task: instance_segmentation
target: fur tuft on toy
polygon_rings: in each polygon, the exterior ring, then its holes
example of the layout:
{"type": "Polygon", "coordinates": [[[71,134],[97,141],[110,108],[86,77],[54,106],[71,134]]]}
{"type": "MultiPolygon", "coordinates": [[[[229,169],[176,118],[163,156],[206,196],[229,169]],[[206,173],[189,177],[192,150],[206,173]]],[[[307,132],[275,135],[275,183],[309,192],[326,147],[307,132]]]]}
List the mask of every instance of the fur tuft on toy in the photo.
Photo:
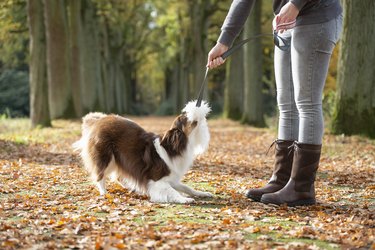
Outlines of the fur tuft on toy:
{"type": "Polygon", "coordinates": [[[185,111],[189,121],[199,121],[206,118],[206,117],[209,113],[211,110],[211,109],[206,101],[202,101],[201,105],[200,107],[196,107],[196,100],[193,100],[186,104],[185,108],[182,110],[184,113],[185,111]]]}
{"type": "Polygon", "coordinates": [[[186,115],[189,121],[197,121],[199,129],[194,129],[193,131],[192,140],[195,140],[195,147],[194,151],[195,155],[199,155],[203,153],[208,149],[210,137],[206,117],[210,113],[211,109],[206,101],[202,101],[200,108],[196,106],[196,99],[186,104],[182,112],[186,112],[186,115]]]}

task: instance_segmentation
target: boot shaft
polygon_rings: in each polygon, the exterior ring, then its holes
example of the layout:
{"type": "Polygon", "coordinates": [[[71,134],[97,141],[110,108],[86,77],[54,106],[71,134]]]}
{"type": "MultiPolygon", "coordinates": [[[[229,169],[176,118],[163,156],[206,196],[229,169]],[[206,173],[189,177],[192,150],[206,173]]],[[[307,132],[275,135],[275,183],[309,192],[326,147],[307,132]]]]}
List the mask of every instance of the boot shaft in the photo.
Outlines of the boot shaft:
{"type": "Polygon", "coordinates": [[[285,185],[288,181],[290,177],[292,168],[293,158],[293,141],[277,140],[273,143],[275,143],[275,163],[272,177],[270,181],[270,183],[275,183],[283,185],[285,185]]]}
{"type": "Polygon", "coordinates": [[[299,143],[295,142],[294,145],[294,150],[293,165],[291,175],[291,179],[295,180],[295,190],[299,192],[309,192],[313,186],[312,186],[315,181],[317,171],[319,164],[321,152],[321,145],[316,145],[299,143]]]}

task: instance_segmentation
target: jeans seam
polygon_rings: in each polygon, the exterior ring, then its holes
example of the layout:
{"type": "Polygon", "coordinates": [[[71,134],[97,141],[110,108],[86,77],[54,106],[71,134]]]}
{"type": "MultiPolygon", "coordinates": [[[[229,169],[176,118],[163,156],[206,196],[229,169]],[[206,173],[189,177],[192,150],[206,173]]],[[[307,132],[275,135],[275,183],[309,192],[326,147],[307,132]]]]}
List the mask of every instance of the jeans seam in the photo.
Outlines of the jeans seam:
{"type": "Polygon", "coordinates": [[[293,82],[292,71],[291,58],[290,60],[290,94],[291,96],[290,101],[290,118],[289,116],[290,122],[290,137],[288,138],[293,138],[293,107],[294,97],[294,93],[293,88],[294,90],[293,82]]]}
{"type": "MultiPolygon", "coordinates": [[[[317,54],[319,39],[320,38],[323,31],[324,25],[320,25],[320,29],[317,35],[314,39],[313,48],[309,66],[308,77],[308,81],[307,85],[309,89],[307,90],[310,91],[310,103],[312,106],[313,98],[313,86],[312,86],[314,66],[317,62],[317,54]]],[[[309,130],[307,143],[312,143],[314,138],[314,125],[315,115],[312,111],[311,119],[309,123],[309,130]]]]}

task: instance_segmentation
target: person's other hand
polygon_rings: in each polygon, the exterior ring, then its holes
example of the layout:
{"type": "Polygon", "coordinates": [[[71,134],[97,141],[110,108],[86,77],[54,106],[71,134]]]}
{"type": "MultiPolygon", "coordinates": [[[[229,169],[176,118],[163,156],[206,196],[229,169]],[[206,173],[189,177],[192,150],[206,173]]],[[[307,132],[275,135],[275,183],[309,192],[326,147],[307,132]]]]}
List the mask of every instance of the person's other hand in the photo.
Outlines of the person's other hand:
{"type": "Polygon", "coordinates": [[[218,42],[210,51],[208,54],[208,59],[206,67],[207,67],[210,69],[217,67],[223,64],[225,61],[222,57],[221,59],[221,55],[228,50],[228,46],[225,45],[218,42]]]}
{"type": "Polygon", "coordinates": [[[283,6],[280,11],[278,15],[276,15],[273,21],[273,26],[274,30],[279,31],[282,33],[288,29],[290,29],[294,27],[296,23],[296,19],[299,13],[298,9],[293,3],[289,2],[283,6]]]}

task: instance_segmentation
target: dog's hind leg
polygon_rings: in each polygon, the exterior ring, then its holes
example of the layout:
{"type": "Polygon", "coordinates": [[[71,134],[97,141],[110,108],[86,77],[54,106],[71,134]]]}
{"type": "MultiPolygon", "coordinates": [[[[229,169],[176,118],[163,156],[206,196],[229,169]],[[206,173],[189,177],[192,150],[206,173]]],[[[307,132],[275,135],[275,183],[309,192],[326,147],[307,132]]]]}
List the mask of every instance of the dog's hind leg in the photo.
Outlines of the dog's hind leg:
{"type": "Polygon", "coordinates": [[[139,193],[141,193],[137,191],[136,184],[133,183],[128,181],[126,178],[121,177],[117,177],[117,183],[124,188],[130,191],[130,192],[139,193]]]}
{"type": "Polygon", "coordinates": [[[101,196],[106,194],[105,181],[105,180],[103,177],[101,180],[97,182],[97,186],[99,190],[101,196]]]}
{"type": "Polygon", "coordinates": [[[116,180],[118,184],[122,187],[126,189],[129,189],[129,185],[126,180],[125,178],[121,177],[117,177],[117,178],[116,180]]]}
{"type": "Polygon", "coordinates": [[[93,149],[90,153],[91,157],[92,160],[93,158],[93,164],[96,166],[93,168],[96,177],[96,181],[101,196],[102,195],[106,194],[105,184],[105,180],[109,171],[110,172],[108,168],[112,158],[112,152],[110,147],[109,147],[104,143],[97,143],[93,149]]]}
{"type": "Polygon", "coordinates": [[[203,192],[195,190],[188,186],[179,182],[175,183],[171,183],[171,186],[178,191],[186,194],[190,196],[201,197],[209,198],[214,196],[210,193],[208,192],[203,192]]]}

